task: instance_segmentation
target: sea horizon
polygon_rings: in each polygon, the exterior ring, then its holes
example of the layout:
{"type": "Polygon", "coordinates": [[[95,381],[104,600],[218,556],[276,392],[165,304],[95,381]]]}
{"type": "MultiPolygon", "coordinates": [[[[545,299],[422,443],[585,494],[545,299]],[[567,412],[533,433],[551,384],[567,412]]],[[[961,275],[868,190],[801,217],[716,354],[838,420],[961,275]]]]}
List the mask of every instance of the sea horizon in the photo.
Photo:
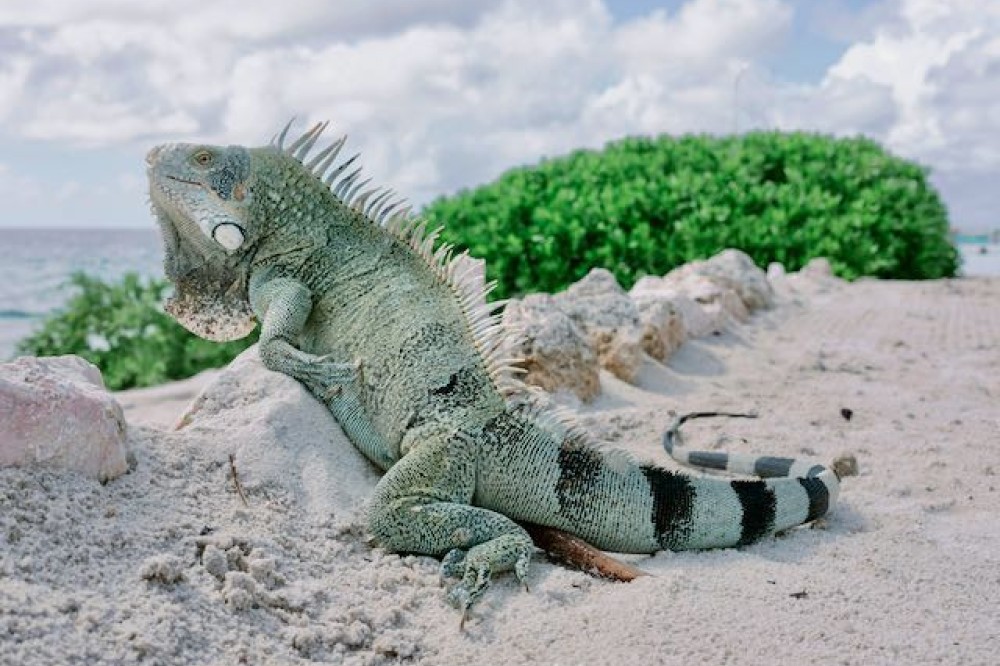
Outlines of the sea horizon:
{"type": "MultiPolygon", "coordinates": [[[[0,227],[0,363],[12,357],[17,343],[37,328],[46,317],[65,304],[73,293],[68,281],[73,273],[81,271],[108,281],[114,281],[131,272],[147,278],[162,278],[162,249],[158,229],[153,225],[147,228],[135,227],[46,227],[42,228],[0,227]]],[[[961,277],[1000,277],[1000,244],[959,244],[962,257],[961,277]]]]}

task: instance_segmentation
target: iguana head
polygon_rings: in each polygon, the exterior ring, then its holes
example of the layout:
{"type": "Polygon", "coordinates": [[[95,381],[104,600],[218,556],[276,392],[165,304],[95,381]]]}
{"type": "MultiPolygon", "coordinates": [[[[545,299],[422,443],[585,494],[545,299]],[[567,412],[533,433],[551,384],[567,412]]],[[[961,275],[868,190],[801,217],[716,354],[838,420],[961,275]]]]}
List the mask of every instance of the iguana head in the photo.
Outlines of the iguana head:
{"type": "Polygon", "coordinates": [[[165,309],[186,328],[199,336],[218,341],[232,340],[244,337],[252,331],[255,323],[247,295],[249,251],[252,245],[251,205],[253,198],[250,151],[240,146],[223,147],[191,144],[168,144],[154,147],[146,156],[151,203],[159,222],[165,250],[164,271],[175,287],[175,295],[165,303],[165,309]]]}

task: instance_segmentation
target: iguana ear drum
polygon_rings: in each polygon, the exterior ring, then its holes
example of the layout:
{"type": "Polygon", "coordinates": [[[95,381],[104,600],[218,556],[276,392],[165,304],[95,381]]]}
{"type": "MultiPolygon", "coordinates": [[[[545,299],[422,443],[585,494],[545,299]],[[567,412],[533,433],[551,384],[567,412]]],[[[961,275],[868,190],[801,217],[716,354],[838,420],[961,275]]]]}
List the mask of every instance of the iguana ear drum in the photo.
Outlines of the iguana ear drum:
{"type": "Polygon", "coordinates": [[[244,239],[244,232],[238,225],[230,223],[223,223],[218,225],[213,229],[212,234],[213,239],[225,249],[230,251],[235,250],[242,246],[244,239]]]}

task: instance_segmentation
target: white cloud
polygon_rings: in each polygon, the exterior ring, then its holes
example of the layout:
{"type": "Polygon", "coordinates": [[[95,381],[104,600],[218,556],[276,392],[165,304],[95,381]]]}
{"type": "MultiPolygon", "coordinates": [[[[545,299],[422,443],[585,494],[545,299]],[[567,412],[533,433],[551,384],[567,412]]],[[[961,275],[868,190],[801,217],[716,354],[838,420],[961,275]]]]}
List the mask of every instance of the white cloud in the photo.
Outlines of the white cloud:
{"type": "Polygon", "coordinates": [[[0,63],[0,121],[9,115],[14,107],[24,95],[24,90],[30,68],[30,60],[25,57],[13,57],[0,63]]]}
{"type": "Polygon", "coordinates": [[[284,41],[324,34],[327,39],[347,40],[372,34],[390,33],[415,23],[448,23],[466,25],[497,4],[499,0],[482,0],[472,3],[462,0],[381,0],[377,3],[329,2],[325,0],[282,0],[279,7],[267,0],[145,0],[141,3],[130,0],[6,0],[0,6],[0,26],[15,26],[19,28],[50,28],[96,21],[108,21],[122,25],[152,25],[175,35],[207,37],[203,47],[213,40],[240,40],[259,41],[273,39],[284,41]]]}
{"type": "Polygon", "coordinates": [[[756,58],[774,49],[791,26],[792,10],[788,4],[779,0],[699,0],[684,4],[673,17],[661,9],[623,26],[614,33],[614,45],[630,70],[667,73],[675,77],[682,74],[693,77],[715,72],[720,64],[733,59],[746,60],[756,58]]]}
{"type": "Polygon", "coordinates": [[[885,137],[897,121],[898,115],[897,106],[890,87],[863,77],[835,77],[828,77],[817,86],[783,86],[777,93],[777,103],[771,109],[769,115],[774,126],[783,129],[808,129],[843,136],[863,134],[879,138],[885,137]]]}
{"type": "Polygon", "coordinates": [[[977,59],[1000,64],[1000,55],[994,47],[991,54],[988,36],[1000,34],[1000,4],[975,2],[970,0],[904,0],[899,4],[897,21],[876,33],[872,39],[852,46],[830,70],[827,79],[854,79],[871,81],[890,89],[899,113],[898,119],[884,137],[889,145],[913,156],[930,156],[953,145],[956,137],[941,127],[947,116],[966,104],[955,95],[961,87],[973,82],[977,87],[990,82],[983,79],[989,75],[986,67],[970,68],[954,61],[963,61],[968,64],[977,59]],[[940,76],[941,69],[962,70],[961,76],[953,78],[940,76]]]}
{"type": "Polygon", "coordinates": [[[1000,3],[971,0],[901,0],[890,4],[896,13],[872,31],[872,37],[851,46],[826,75],[822,88],[843,80],[883,88],[890,95],[895,116],[886,127],[870,132],[897,153],[931,166],[933,179],[948,202],[954,224],[981,228],[996,227],[995,211],[1000,203],[1000,195],[986,183],[996,182],[1000,168],[1000,96],[1000,3]]]}
{"type": "Polygon", "coordinates": [[[860,39],[814,84],[789,83],[776,78],[765,65],[795,28],[792,4],[785,0],[690,0],[674,12],[657,11],[623,24],[614,22],[607,3],[596,0],[387,1],[376,3],[330,3],[323,0],[283,0],[277,12],[273,3],[242,0],[156,0],[139,4],[129,0],[5,0],[0,6],[0,116],[3,135],[93,146],[127,146],[195,136],[227,142],[262,143],[294,113],[303,121],[330,118],[338,130],[349,131],[375,177],[417,200],[491,178],[504,168],[631,133],[724,132],[754,128],[810,129],[843,134],[864,133],[884,141],[899,153],[926,161],[944,173],[938,181],[959,197],[962,179],[943,176],[1000,169],[1000,139],[995,132],[1000,84],[1000,3],[971,0],[882,0],[861,15],[876,25],[841,24],[835,31],[860,39]]]}
{"type": "Polygon", "coordinates": [[[348,43],[380,33],[394,33],[409,25],[466,25],[498,2],[494,0],[470,4],[459,0],[432,0],[416,3],[399,0],[380,2],[374,10],[363,3],[329,3],[322,0],[282,0],[279,12],[271,2],[180,0],[157,0],[140,4],[125,0],[90,0],[68,4],[60,0],[6,0],[0,7],[0,46],[13,63],[0,66],[0,119],[6,110],[23,136],[63,140],[92,145],[218,127],[222,103],[232,90],[232,74],[241,59],[266,49],[315,50],[317,44],[348,43]]]}

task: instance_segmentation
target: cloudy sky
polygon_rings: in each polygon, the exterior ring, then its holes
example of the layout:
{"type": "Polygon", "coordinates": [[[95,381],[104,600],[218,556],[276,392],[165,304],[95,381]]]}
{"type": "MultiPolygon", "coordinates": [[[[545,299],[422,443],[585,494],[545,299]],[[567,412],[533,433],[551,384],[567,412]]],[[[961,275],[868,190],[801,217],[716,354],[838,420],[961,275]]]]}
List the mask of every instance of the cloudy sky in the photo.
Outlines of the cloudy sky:
{"type": "Polygon", "coordinates": [[[262,144],[293,114],[304,122],[328,118],[364,156],[371,175],[417,203],[492,179],[508,168],[630,134],[743,131],[754,128],[804,129],[877,138],[895,152],[928,165],[958,227],[1000,229],[1000,3],[995,0],[418,0],[331,2],[327,0],[1,0],[0,13],[0,226],[152,226],[146,200],[142,156],[151,144],[169,140],[262,144]]]}

